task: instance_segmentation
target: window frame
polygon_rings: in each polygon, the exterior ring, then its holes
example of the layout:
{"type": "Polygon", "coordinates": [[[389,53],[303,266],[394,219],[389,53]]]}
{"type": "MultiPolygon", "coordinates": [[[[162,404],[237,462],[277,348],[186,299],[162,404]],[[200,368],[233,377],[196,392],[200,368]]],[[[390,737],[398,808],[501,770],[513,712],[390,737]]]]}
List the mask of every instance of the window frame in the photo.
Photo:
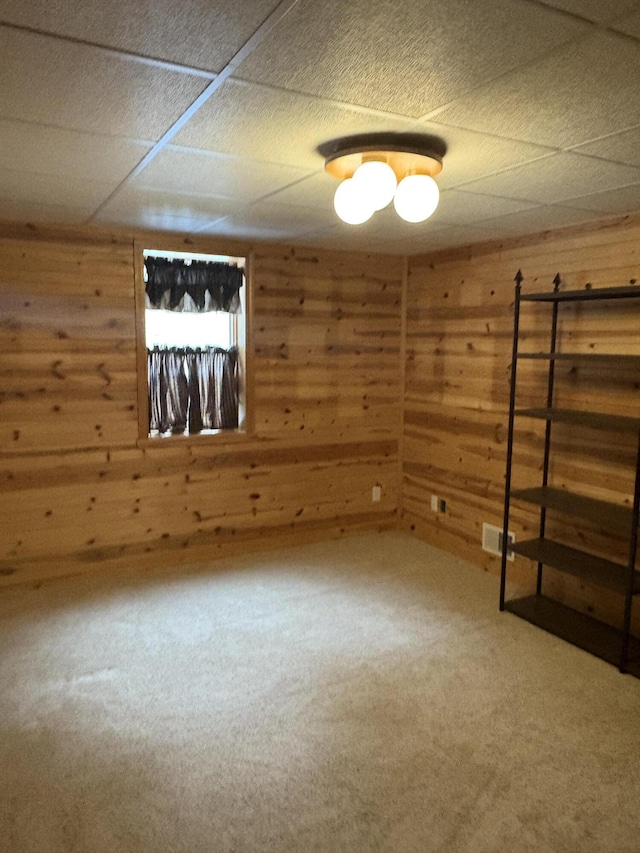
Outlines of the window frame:
{"type": "Polygon", "coordinates": [[[133,243],[136,360],[138,427],[137,445],[143,447],[176,446],[177,442],[184,444],[214,442],[218,443],[244,441],[254,435],[254,424],[253,363],[251,342],[253,274],[254,256],[249,247],[235,244],[223,246],[191,241],[172,241],[165,238],[150,239],[135,239],[133,243]],[[236,316],[231,320],[235,325],[235,334],[240,354],[239,358],[241,391],[240,395],[239,428],[187,435],[149,436],[149,400],[146,334],[146,313],[144,267],[144,251],[155,251],[164,252],[218,256],[241,257],[245,259],[245,280],[241,295],[244,318],[244,335],[236,316]]]}

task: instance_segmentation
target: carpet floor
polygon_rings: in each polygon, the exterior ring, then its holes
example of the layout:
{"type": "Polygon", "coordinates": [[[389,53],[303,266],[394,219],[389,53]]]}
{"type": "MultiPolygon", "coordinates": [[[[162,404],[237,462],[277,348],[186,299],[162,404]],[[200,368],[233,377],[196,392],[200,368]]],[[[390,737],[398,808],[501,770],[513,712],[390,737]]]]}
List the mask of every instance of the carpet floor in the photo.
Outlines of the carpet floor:
{"type": "Polygon", "coordinates": [[[0,601],[0,850],[9,853],[357,853],[502,853],[637,853],[640,849],[640,681],[498,609],[498,580],[402,533],[386,533],[317,544],[215,563],[208,569],[69,579],[3,593],[0,601]]]}

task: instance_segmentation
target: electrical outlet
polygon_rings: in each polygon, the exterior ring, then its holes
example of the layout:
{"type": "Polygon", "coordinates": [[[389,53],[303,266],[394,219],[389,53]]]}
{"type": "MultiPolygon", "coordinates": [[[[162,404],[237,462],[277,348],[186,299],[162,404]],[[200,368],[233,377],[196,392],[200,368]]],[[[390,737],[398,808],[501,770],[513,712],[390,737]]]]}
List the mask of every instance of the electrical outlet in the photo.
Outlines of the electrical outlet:
{"type": "Polygon", "coordinates": [[[431,510],[434,512],[438,512],[439,508],[439,504],[437,495],[432,495],[431,498],[431,510]]]}
{"type": "Polygon", "coordinates": [[[372,499],[371,497],[372,502],[380,502],[381,500],[382,489],[380,485],[376,485],[372,487],[372,499]]]}

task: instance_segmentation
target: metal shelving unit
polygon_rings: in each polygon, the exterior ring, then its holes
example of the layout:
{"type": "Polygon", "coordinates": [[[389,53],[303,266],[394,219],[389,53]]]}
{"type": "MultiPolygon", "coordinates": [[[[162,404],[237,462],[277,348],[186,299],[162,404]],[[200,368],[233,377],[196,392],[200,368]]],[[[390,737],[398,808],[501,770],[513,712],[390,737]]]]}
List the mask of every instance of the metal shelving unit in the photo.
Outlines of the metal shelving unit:
{"type": "Polygon", "coordinates": [[[564,291],[559,291],[560,275],[555,276],[553,292],[525,294],[521,292],[522,275],[519,270],[516,279],[514,322],[503,530],[508,530],[511,500],[515,500],[538,506],[540,514],[538,538],[512,543],[503,536],[500,595],[500,607],[618,666],[620,670],[640,677],[640,640],[630,634],[631,615],[634,596],[640,593],[640,573],[636,569],[636,559],[640,505],[640,418],[558,408],[553,406],[555,365],[563,361],[584,365],[640,370],[640,356],[607,354],[561,353],[556,352],[559,306],[564,303],[640,298],[640,287],[634,286],[564,291]],[[571,423],[586,429],[637,435],[636,467],[633,506],[628,506],[591,498],[548,485],[552,424],[557,422],[571,423]],[[564,605],[542,593],[543,570],[546,565],[620,594],[623,608],[622,628],[618,629],[564,605]],[[628,560],[624,565],[551,540],[545,535],[547,509],[594,522],[628,536],[628,560]],[[512,490],[511,481],[515,418],[534,418],[546,421],[541,487],[512,490]],[[521,302],[543,302],[552,304],[549,353],[518,352],[521,302]],[[515,409],[518,360],[535,359],[548,361],[547,405],[539,408],[515,409]],[[536,594],[505,602],[507,557],[510,550],[537,562],[536,594]]]}

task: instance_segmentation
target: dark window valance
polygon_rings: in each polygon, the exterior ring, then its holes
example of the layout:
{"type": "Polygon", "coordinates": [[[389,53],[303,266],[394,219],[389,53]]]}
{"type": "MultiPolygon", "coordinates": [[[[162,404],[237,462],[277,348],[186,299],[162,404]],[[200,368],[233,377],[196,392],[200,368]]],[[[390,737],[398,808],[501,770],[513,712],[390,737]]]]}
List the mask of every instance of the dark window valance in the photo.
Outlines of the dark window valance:
{"type": "Polygon", "coordinates": [[[223,311],[235,314],[240,313],[241,307],[239,293],[244,278],[243,269],[229,263],[216,261],[212,262],[196,260],[187,263],[182,259],[169,259],[158,257],[145,257],[146,279],[146,306],[152,308],[203,313],[209,311],[223,311]]]}

